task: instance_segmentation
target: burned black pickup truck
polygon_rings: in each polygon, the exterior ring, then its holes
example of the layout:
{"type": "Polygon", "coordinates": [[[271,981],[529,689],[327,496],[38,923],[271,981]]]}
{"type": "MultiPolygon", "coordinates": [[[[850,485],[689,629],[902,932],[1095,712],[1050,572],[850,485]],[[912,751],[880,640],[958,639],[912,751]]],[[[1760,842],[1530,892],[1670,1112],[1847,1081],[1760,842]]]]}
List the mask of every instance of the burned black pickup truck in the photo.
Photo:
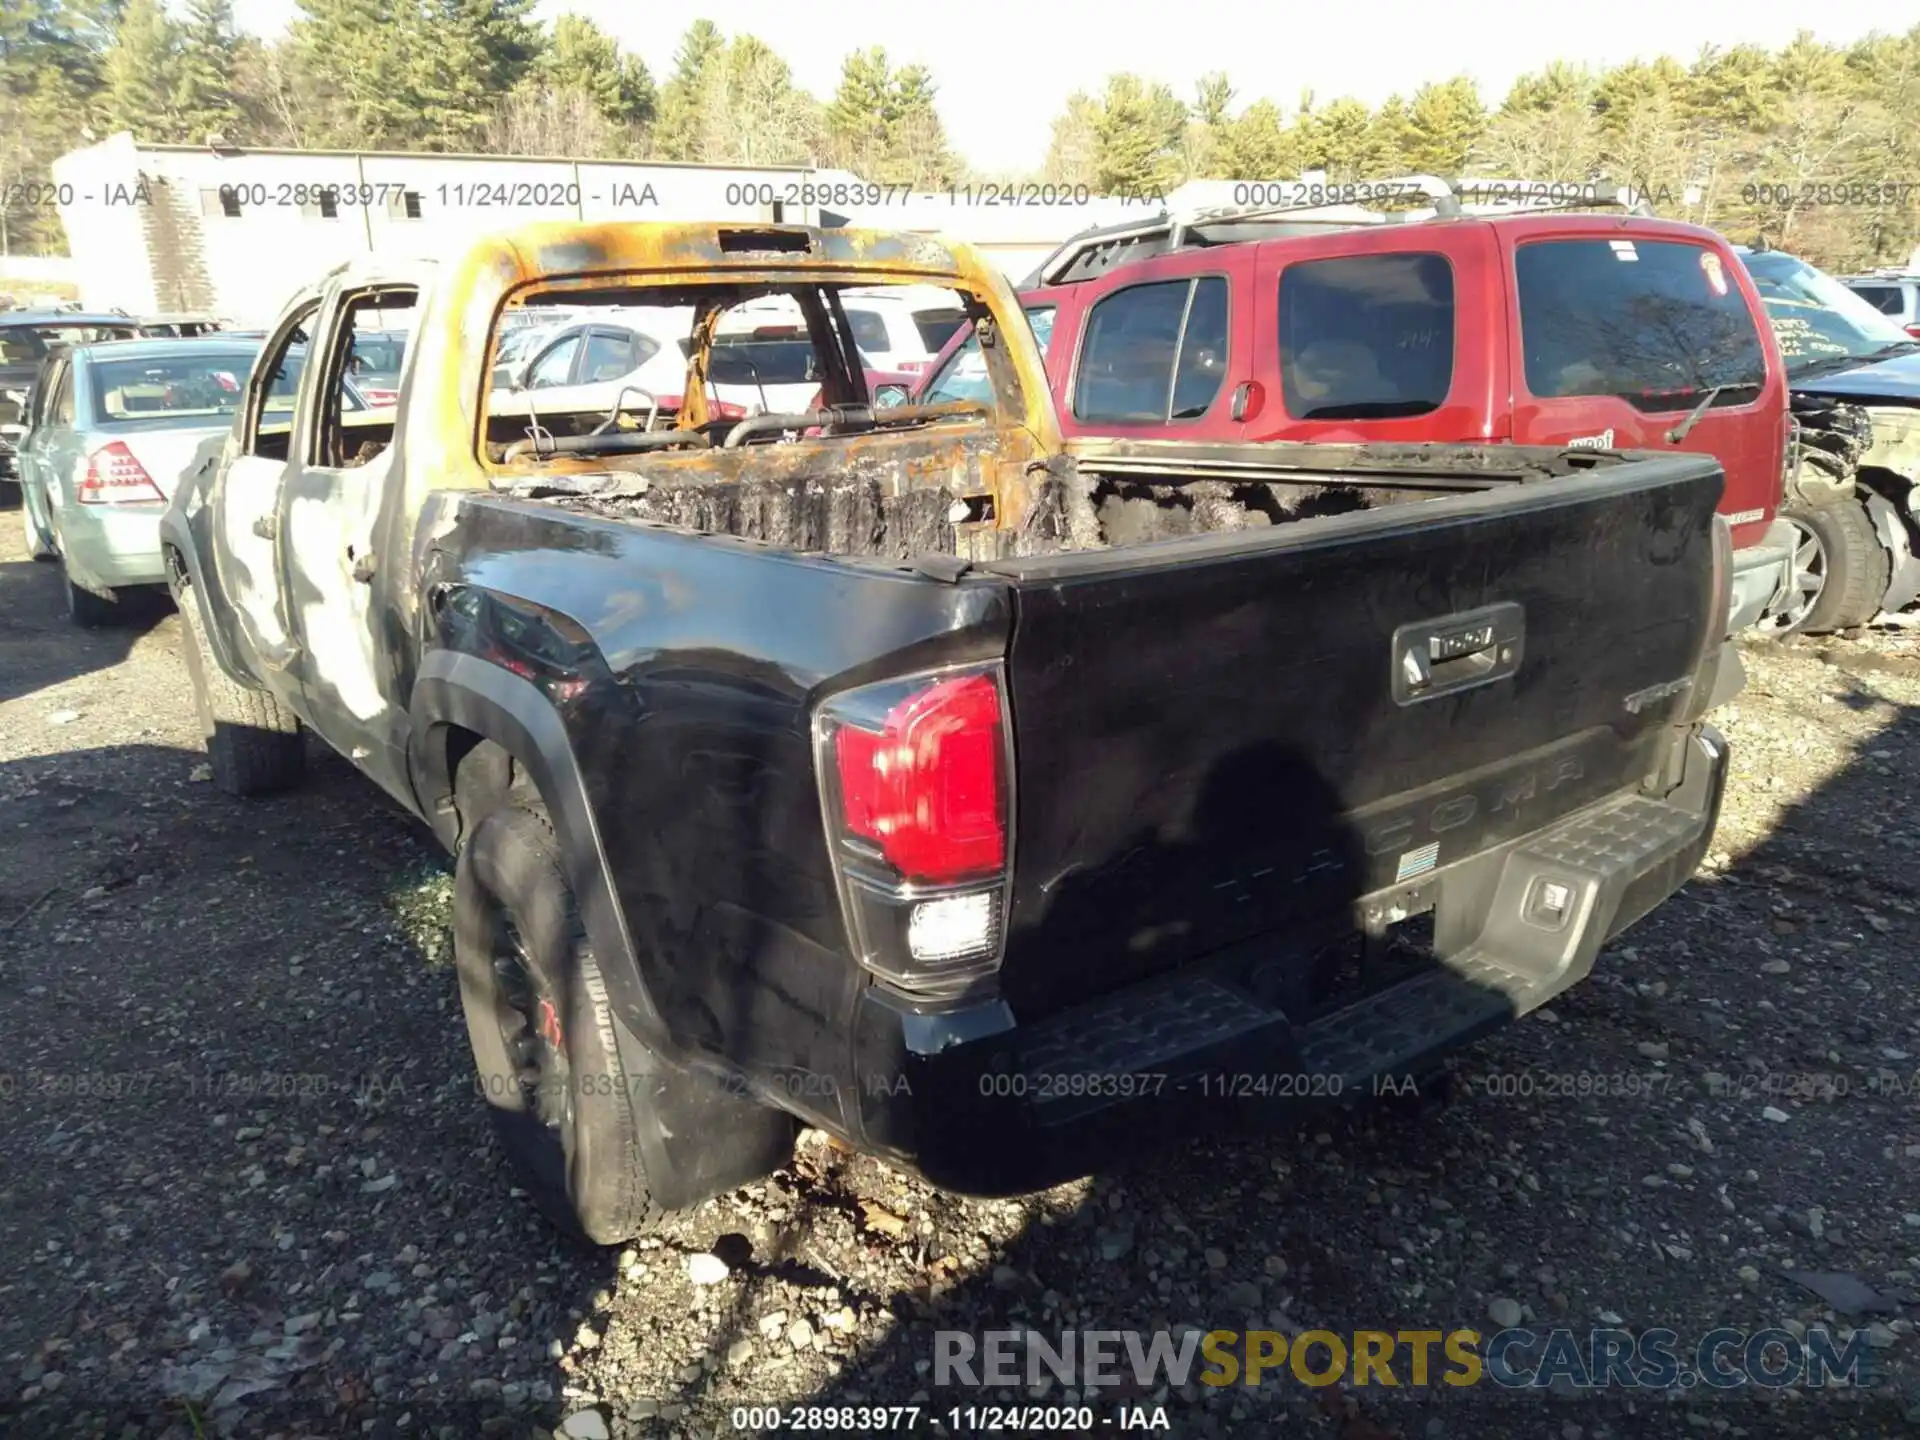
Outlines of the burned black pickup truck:
{"type": "MultiPolygon", "coordinates": [[[[455,955],[481,1084],[522,1178],[557,1222],[602,1243],[780,1165],[802,1121],[964,1192],[1014,1193],[1085,1171],[1154,1124],[1359,1090],[1380,1073],[1408,1073],[1581,980],[1604,943],[1683,884],[1711,838],[1727,750],[1702,715],[1741,683],[1725,634],[1731,558],[1713,459],[1506,447],[1060,442],[1035,340],[1008,285],[962,246],[841,229],[557,225],[479,241],[459,262],[344,268],[295,298],[268,339],[231,438],[183,483],[162,527],[215,778],[238,794],[287,786],[301,775],[306,730],[350,758],[457,853],[455,955]],[[948,288],[982,346],[989,398],[934,406],[874,402],[840,294],[893,284],[948,288]],[[352,410],[339,399],[358,328],[392,329],[412,320],[396,409],[352,410]],[[561,306],[585,340],[545,378],[494,367],[501,335],[561,306]],[[292,413],[266,402],[305,355],[292,413]]],[[[1142,374],[1174,375],[1185,404],[1214,404],[1233,384],[1202,356],[1170,366],[1144,334],[1142,374]]]]}

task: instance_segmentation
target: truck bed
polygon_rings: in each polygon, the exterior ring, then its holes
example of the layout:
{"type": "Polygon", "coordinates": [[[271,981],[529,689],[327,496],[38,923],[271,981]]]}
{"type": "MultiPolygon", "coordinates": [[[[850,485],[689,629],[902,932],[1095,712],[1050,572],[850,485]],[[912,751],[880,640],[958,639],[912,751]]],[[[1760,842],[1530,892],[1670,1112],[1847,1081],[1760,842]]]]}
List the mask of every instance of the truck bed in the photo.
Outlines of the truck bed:
{"type": "MultiPolygon", "coordinates": [[[[1004,653],[1014,719],[1016,816],[1003,991],[1023,1014],[1038,1014],[1256,937],[1345,924],[1365,897],[1409,891],[1408,913],[1432,908],[1420,882],[1640,784],[1692,707],[1716,607],[1715,514],[1722,478],[1712,459],[1510,447],[1196,446],[1095,442],[1043,476],[1033,522],[986,551],[949,488],[890,486],[884,473],[679,484],[656,475],[626,493],[535,493],[512,545],[622,556],[608,576],[645,570],[657,587],[690,565],[703,528],[734,538],[700,565],[701,582],[788,637],[898,627],[899,587],[847,584],[849,567],[955,592],[954,615],[1010,616],[1006,635],[978,641],[1004,653]],[[631,536],[559,541],[552,521],[631,536]],[[786,553],[777,571],[755,561],[763,545],[786,553]]],[[[841,684],[828,664],[803,682],[815,697],[841,684]]],[[[911,646],[896,659],[866,654],[864,671],[910,665],[911,646]]],[[[1303,951],[1289,983],[1307,984],[1319,962],[1303,951]]]]}
{"type": "Polygon", "coordinates": [[[992,498],[977,494],[971,444],[936,434],[880,437],[864,443],[855,461],[839,465],[813,447],[729,452],[723,469],[710,456],[617,462],[602,476],[524,485],[521,492],[576,513],[743,538],[801,553],[906,560],[937,554],[981,560],[1125,547],[1189,535],[1256,530],[1512,485],[1535,484],[1588,472],[1617,458],[1591,451],[1509,446],[1192,445],[1161,442],[1081,441],[1072,446],[1070,460],[1052,465],[1026,498],[1018,526],[995,526],[992,498]],[[761,461],[750,470],[734,456],[761,461]]]}

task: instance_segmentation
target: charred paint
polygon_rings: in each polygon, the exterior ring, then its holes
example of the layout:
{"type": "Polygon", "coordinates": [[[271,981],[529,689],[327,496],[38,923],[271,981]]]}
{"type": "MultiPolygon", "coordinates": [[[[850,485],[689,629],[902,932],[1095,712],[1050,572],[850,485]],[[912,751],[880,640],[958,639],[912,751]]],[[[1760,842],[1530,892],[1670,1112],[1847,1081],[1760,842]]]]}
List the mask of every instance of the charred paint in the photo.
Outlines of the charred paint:
{"type": "MultiPolygon", "coordinates": [[[[1014,524],[1027,510],[1032,489],[1023,477],[1028,463],[1059,447],[1041,359],[1018,318],[1019,302],[1007,282],[970,248],[916,236],[873,231],[646,223],[548,222],[478,239],[438,276],[416,331],[414,360],[403,415],[406,509],[417,513],[431,490],[483,489],[524,477],[594,473],[609,469],[605,458],[569,457],[497,463],[485,459],[480,433],[491,368],[491,334],[501,312],[539,292],[717,283],[933,284],[970,292],[993,316],[1000,411],[993,426],[1001,458],[980,478],[994,498],[998,524],[1014,524]],[[756,227],[809,238],[810,251],[743,255],[722,247],[725,231],[756,227]]],[[[882,436],[857,436],[833,442],[836,453],[851,463],[882,436]]],[[[913,473],[930,479],[941,467],[929,459],[913,473]]],[[[772,463],[764,446],[754,452],[758,464],[772,463]]],[[[732,465],[714,452],[704,463],[732,465]]]]}

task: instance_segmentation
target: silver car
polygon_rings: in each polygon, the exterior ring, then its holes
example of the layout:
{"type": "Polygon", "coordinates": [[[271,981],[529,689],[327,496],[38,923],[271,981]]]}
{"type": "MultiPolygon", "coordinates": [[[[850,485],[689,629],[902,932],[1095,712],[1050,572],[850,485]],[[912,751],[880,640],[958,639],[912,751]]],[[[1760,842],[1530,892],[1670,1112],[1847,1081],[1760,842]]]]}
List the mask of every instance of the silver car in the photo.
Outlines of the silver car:
{"type": "MultiPolygon", "coordinates": [[[[245,394],[260,340],[214,335],[78,345],[47,359],[34,388],[18,455],[26,546],[34,558],[61,562],[70,616],[83,627],[111,623],[118,615],[121,590],[166,582],[157,523],[183,472],[205,440],[229,429],[245,394]]],[[[266,404],[291,409],[303,352],[297,352],[276,380],[266,404]]],[[[368,407],[351,385],[343,387],[343,406],[351,411],[368,407]]]]}

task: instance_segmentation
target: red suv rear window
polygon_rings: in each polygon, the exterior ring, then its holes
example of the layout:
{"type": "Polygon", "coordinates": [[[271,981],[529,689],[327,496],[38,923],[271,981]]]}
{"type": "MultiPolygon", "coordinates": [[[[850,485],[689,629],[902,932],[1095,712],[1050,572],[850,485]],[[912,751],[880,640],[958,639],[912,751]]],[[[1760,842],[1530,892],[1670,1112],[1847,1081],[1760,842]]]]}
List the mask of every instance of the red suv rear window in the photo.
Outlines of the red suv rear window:
{"type": "Polygon", "coordinates": [[[1675,241],[1624,238],[1544,240],[1522,244],[1514,255],[1527,389],[1538,398],[1600,396],[1621,398],[1644,410],[1670,410],[1709,389],[1722,387],[1715,405],[1749,404],[1765,379],[1764,353],[1750,311],[1730,272],[1732,264],[1710,247],[1675,241]]]}

